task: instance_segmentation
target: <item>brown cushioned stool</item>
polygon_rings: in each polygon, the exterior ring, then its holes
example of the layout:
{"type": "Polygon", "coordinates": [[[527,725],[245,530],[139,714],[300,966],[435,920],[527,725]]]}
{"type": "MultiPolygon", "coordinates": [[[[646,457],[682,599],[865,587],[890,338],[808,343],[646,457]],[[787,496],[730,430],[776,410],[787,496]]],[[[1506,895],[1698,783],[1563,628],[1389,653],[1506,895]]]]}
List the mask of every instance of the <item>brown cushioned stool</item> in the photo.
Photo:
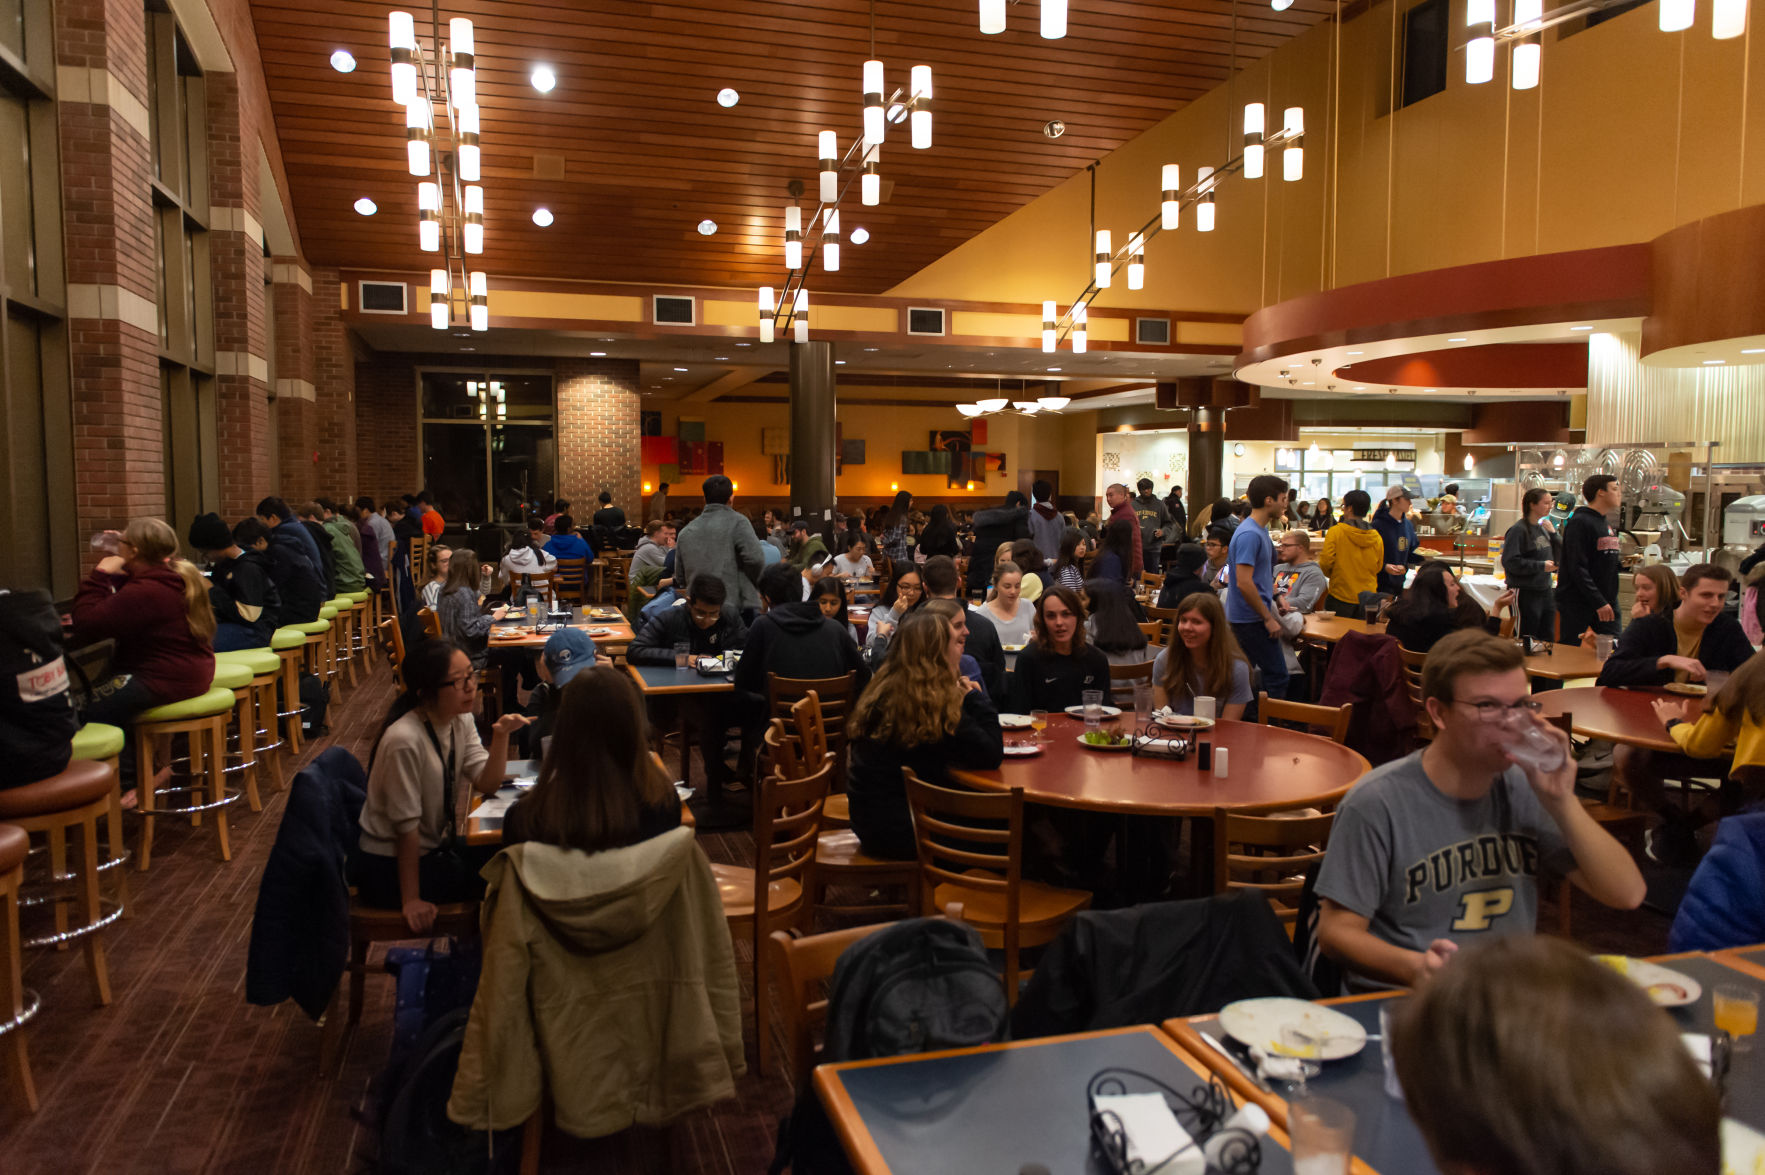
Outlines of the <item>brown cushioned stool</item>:
{"type": "Polygon", "coordinates": [[[18,902],[24,864],[29,850],[29,835],[16,825],[0,824],[0,1051],[4,1052],[27,1109],[34,1113],[39,1106],[30,1067],[23,1027],[36,1013],[40,1004],[37,995],[23,988],[18,902]]]}

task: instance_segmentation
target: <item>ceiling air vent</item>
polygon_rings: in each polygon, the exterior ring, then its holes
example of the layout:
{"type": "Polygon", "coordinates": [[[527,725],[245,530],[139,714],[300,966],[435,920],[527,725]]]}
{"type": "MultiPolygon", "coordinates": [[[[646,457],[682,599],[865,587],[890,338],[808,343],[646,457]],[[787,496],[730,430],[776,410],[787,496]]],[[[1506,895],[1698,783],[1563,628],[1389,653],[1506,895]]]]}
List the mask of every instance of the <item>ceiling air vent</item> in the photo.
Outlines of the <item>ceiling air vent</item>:
{"type": "Polygon", "coordinates": [[[908,335],[943,336],[946,332],[944,310],[937,308],[908,308],[908,335]]]}
{"type": "Polygon", "coordinates": [[[658,324],[695,325],[695,307],[694,298],[687,296],[656,295],[653,299],[653,321],[658,324]]]}
{"type": "Polygon", "coordinates": [[[1135,341],[1139,344],[1164,346],[1170,344],[1170,321],[1166,319],[1137,317],[1135,321],[1135,341]]]}
{"type": "Polygon", "coordinates": [[[358,302],[362,313],[403,315],[409,313],[407,305],[407,287],[405,283],[361,280],[358,289],[358,302]]]}
{"type": "Polygon", "coordinates": [[[553,154],[535,153],[533,157],[532,178],[544,180],[561,180],[565,178],[566,165],[565,156],[561,154],[553,154]]]}

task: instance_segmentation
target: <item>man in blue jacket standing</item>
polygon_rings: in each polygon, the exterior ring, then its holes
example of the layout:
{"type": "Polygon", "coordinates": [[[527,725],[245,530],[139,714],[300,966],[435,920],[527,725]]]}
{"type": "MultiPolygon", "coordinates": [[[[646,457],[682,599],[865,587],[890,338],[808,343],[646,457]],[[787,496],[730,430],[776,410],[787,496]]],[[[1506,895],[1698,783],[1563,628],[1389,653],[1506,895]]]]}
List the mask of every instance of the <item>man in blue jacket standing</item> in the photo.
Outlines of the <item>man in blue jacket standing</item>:
{"type": "Polygon", "coordinates": [[[1372,524],[1384,542],[1384,563],[1377,577],[1378,591],[1396,596],[1402,593],[1408,566],[1425,560],[1418,547],[1416,531],[1409,517],[1411,502],[1408,490],[1400,484],[1387,487],[1384,501],[1373,517],[1372,524]]]}

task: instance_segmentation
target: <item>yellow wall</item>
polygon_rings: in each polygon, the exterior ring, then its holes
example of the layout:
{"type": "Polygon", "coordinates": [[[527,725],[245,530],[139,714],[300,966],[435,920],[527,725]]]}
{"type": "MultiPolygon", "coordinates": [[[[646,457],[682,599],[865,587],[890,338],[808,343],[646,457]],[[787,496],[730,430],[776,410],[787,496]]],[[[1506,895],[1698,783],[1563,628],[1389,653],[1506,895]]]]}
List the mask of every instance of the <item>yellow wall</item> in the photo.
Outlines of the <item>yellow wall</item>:
{"type": "MultiPolygon", "coordinates": [[[[1239,149],[1242,106],[1257,97],[1266,102],[1271,131],[1287,104],[1306,108],[1305,179],[1285,184],[1272,153],[1265,179],[1228,178],[1217,193],[1217,230],[1199,235],[1188,209],[1181,228],[1148,244],[1145,289],[1131,293],[1119,279],[1097,305],[1244,312],[1303,294],[1396,274],[1514,256],[1647,240],[1679,224],[1765,199],[1765,86],[1746,86],[1749,58],[1765,71],[1765,39],[1711,40],[1707,5],[1688,33],[1662,34],[1653,4],[1567,37],[1544,33],[1542,84],[1519,93],[1506,85],[1508,50],[1498,47],[1496,81],[1473,87],[1463,81],[1464,0],[1454,0],[1447,90],[1388,115],[1393,35],[1410,0],[1380,5],[1339,27],[1328,22],[1295,39],[1105,158],[1097,176],[1097,226],[1111,228],[1118,244],[1157,211],[1160,165],[1178,162],[1187,187],[1198,165],[1218,165],[1239,149]],[[1329,86],[1338,39],[1341,59],[1339,95],[1329,86]]],[[[1064,308],[1087,282],[1089,177],[1082,172],[892,289],[893,295],[1021,301],[1057,298],[1064,308]]]]}

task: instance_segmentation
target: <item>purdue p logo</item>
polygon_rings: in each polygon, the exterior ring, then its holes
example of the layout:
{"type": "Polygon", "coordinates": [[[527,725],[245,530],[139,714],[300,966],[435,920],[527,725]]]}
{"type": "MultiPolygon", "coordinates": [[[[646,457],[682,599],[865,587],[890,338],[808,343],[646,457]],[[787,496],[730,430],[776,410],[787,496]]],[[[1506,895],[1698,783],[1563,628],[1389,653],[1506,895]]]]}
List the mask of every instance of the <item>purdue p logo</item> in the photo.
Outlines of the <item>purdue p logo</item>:
{"type": "Polygon", "coordinates": [[[1507,914],[1513,905],[1514,891],[1511,887],[1468,893],[1462,896],[1459,917],[1450,925],[1453,931],[1480,931],[1489,929],[1495,919],[1507,914]]]}

